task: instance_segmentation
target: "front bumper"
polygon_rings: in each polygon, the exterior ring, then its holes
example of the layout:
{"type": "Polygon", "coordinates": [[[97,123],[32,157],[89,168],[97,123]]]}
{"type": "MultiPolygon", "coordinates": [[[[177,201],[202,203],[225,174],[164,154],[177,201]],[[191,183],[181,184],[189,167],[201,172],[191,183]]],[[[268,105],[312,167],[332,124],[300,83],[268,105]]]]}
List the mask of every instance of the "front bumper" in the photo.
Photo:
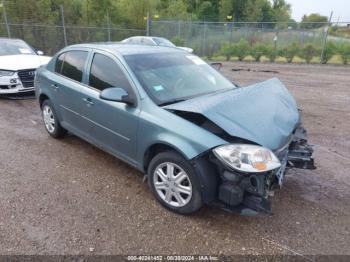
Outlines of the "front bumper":
{"type": "Polygon", "coordinates": [[[25,93],[30,92],[34,92],[35,88],[34,87],[34,82],[30,81],[25,83],[25,87],[23,84],[20,77],[19,76],[17,71],[16,73],[11,76],[1,76],[0,79],[0,95],[8,95],[25,93]]]}
{"type": "Polygon", "coordinates": [[[298,127],[289,141],[285,146],[275,152],[281,163],[281,168],[264,173],[250,173],[243,174],[234,170],[230,170],[226,167],[214,156],[210,159],[217,165],[220,176],[220,182],[218,188],[218,204],[224,209],[228,211],[237,212],[243,215],[255,215],[259,213],[271,214],[271,198],[274,194],[274,190],[281,187],[283,183],[283,179],[288,170],[292,168],[315,169],[314,162],[312,156],[313,150],[311,146],[307,144],[306,131],[302,127],[298,127]]]}

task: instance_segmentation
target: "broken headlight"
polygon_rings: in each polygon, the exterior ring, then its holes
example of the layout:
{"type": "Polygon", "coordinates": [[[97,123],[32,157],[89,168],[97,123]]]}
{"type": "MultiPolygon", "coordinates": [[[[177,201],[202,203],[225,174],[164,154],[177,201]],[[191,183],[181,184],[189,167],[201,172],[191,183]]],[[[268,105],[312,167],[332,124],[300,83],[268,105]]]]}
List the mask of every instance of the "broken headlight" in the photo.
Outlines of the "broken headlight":
{"type": "Polygon", "coordinates": [[[10,76],[14,75],[15,71],[1,70],[0,71],[0,77],[6,76],[10,76]]]}
{"type": "Polygon", "coordinates": [[[270,171],[280,167],[281,163],[271,150],[260,146],[245,144],[231,144],[218,147],[212,150],[216,156],[223,164],[241,172],[254,173],[270,171]]]}

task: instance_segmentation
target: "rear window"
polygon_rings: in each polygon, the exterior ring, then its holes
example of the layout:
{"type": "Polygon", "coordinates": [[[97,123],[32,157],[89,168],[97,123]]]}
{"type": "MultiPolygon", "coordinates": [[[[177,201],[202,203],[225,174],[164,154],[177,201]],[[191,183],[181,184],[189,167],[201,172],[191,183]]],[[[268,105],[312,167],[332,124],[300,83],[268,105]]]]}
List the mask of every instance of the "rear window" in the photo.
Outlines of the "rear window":
{"type": "Polygon", "coordinates": [[[82,81],[83,73],[84,68],[88,54],[88,52],[86,51],[69,51],[59,56],[56,62],[55,69],[56,72],[73,80],[80,82],[82,81]]]}

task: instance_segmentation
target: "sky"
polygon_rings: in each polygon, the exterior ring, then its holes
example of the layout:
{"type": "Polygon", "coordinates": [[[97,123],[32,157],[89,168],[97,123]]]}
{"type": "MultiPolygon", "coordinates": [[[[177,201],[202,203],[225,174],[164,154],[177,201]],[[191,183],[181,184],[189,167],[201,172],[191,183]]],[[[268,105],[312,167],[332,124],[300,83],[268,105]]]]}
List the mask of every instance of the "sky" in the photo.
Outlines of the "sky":
{"type": "Polygon", "coordinates": [[[288,0],[286,1],[292,5],[292,17],[297,21],[301,21],[301,19],[304,14],[315,13],[319,13],[322,15],[329,16],[332,10],[334,12],[332,21],[337,22],[339,16],[341,21],[346,22],[350,22],[350,0],[288,0]]]}

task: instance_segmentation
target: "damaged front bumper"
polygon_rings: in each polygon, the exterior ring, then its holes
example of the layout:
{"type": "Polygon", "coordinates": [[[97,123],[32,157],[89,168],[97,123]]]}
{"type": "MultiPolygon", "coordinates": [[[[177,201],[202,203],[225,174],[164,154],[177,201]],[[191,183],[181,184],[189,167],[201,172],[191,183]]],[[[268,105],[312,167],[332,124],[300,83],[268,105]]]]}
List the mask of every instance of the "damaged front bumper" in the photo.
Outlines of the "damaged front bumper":
{"type": "Polygon", "coordinates": [[[217,165],[220,176],[220,182],[218,188],[218,205],[225,210],[233,212],[237,212],[243,215],[255,215],[259,213],[271,214],[271,198],[274,194],[274,190],[282,186],[284,177],[288,169],[292,168],[315,169],[314,162],[312,157],[313,149],[307,142],[305,129],[300,126],[296,129],[288,143],[280,149],[274,152],[281,162],[281,167],[276,170],[263,173],[241,173],[234,170],[230,170],[226,167],[217,159],[214,156],[210,159],[217,165]]]}

